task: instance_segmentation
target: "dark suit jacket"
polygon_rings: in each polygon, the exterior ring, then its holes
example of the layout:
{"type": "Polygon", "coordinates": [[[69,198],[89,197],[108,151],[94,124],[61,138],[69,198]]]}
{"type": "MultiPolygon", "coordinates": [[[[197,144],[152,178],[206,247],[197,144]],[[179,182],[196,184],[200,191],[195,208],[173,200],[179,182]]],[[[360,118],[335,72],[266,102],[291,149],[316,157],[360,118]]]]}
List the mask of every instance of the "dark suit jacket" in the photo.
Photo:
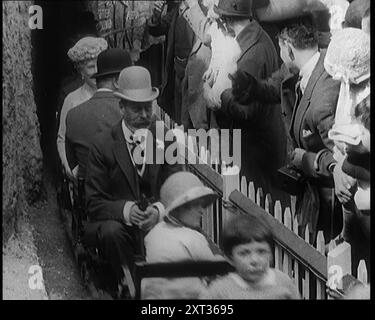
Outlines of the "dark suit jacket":
{"type": "MultiPolygon", "coordinates": [[[[255,183],[256,186],[262,186],[264,191],[269,191],[273,183],[270,178],[276,175],[277,169],[283,165],[286,153],[286,134],[282,123],[280,107],[273,104],[268,104],[261,102],[254,103],[250,106],[240,104],[234,100],[230,88],[222,94],[222,103],[221,108],[216,113],[217,122],[220,128],[241,129],[241,164],[242,168],[241,173],[246,176],[255,183]]],[[[237,37],[241,50],[242,54],[237,63],[239,69],[249,73],[258,79],[267,79],[272,73],[278,69],[278,57],[274,46],[270,38],[254,19],[249,24],[237,37]]]]}
{"type": "Polygon", "coordinates": [[[167,15],[161,19],[160,23],[156,25],[149,24],[149,33],[153,36],[157,36],[166,35],[167,37],[166,43],[167,47],[166,50],[165,67],[163,71],[163,78],[161,90],[161,94],[159,98],[159,105],[175,120],[175,114],[180,112],[174,109],[179,107],[174,105],[175,85],[175,80],[176,72],[178,72],[178,78],[182,79],[184,75],[184,71],[187,63],[188,54],[184,57],[180,57],[176,59],[175,45],[176,45],[175,37],[182,37],[184,40],[184,45],[192,47],[194,42],[193,37],[194,37],[192,29],[185,28],[186,34],[176,34],[176,28],[178,19],[183,19],[179,14],[179,3],[168,4],[167,15]]]}
{"type": "MultiPolygon", "coordinates": [[[[140,190],[139,177],[133,164],[128,150],[120,121],[112,129],[107,130],[96,136],[89,153],[85,185],[86,203],[89,217],[91,221],[110,220],[124,221],[123,210],[126,201],[136,201],[140,200],[140,190]]],[[[158,199],[161,185],[169,175],[185,168],[181,165],[155,164],[146,164],[148,173],[148,179],[150,188],[153,198],[158,199]]],[[[155,140],[155,121],[150,129],[155,140]]],[[[168,148],[167,142],[164,149],[168,148]]],[[[156,153],[154,149],[154,158],[156,153]]]]}
{"type": "Polygon", "coordinates": [[[97,134],[110,128],[120,121],[122,117],[119,106],[119,99],[114,96],[112,92],[106,92],[96,92],[93,97],[84,103],[69,111],[67,115],[66,126],[66,153],[70,168],[73,169],[78,163],[79,167],[79,176],[85,177],[87,160],[89,149],[93,141],[93,137],[97,134]]]}
{"type": "Polygon", "coordinates": [[[332,154],[334,143],[328,137],[328,131],[333,127],[340,87],[340,82],[332,79],[324,68],[324,59],[327,51],[322,49],[320,58],[310,78],[302,98],[298,107],[293,109],[295,101],[295,85],[297,81],[298,75],[294,75],[284,66],[279,70],[273,74],[271,78],[266,81],[262,81],[257,95],[265,101],[281,101],[282,111],[294,148],[301,148],[307,151],[303,159],[303,170],[307,176],[321,180],[321,182],[328,182],[326,178],[331,177],[328,167],[331,163],[335,162],[332,154]],[[323,149],[317,163],[317,168],[313,168],[316,154],[323,149]],[[305,133],[312,133],[308,135],[305,133]]]}

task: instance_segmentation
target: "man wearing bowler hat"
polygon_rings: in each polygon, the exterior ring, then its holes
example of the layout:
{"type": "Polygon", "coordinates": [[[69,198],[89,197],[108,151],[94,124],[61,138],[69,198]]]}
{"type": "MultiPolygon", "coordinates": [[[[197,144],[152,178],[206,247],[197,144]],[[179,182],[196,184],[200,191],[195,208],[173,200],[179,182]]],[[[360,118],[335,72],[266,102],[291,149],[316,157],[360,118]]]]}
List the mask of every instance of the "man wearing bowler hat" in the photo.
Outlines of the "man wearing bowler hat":
{"type": "Polygon", "coordinates": [[[146,233],[164,217],[164,206],[158,201],[160,187],[163,181],[171,174],[184,168],[179,165],[155,164],[155,161],[151,163],[145,161],[148,152],[156,153],[157,144],[155,140],[155,132],[156,128],[155,119],[152,115],[152,105],[159,94],[158,88],[152,88],[150,73],[144,67],[132,66],[122,70],[119,77],[118,88],[114,95],[120,99],[119,103],[122,119],[112,128],[98,135],[93,143],[89,153],[85,188],[87,209],[90,222],[90,231],[93,235],[101,257],[110,263],[118,281],[123,277],[123,266],[127,266],[133,273],[134,257],[140,247],[139,234],[139,229],[146,233]],[[147,205],[146,209],[138,204],[141,199],[146,199],[147,205]],[[149,148],[150,140],[154,149],[149,148]],[[136,155],[138,149],[143,150],[136,155]]]}
{"type": "Polygon", "coordinates": [[[92,98],[73,109],[68,112],[66,123],[66,152],[69,165],[75,176],[85,177],[86,171],[86,166],[89,148],[95,135],[116,124],[122,117],[118,103],[120,100],[113,95],[113,91],[117,89],[118,85],[118,78],[121,70],[132,65],[132,61],[128,52],[122,49],[115,48],[106,50],[100,53],[97,60],[97,73],[92,76],[96,81],[98,89],[92,98]]]}

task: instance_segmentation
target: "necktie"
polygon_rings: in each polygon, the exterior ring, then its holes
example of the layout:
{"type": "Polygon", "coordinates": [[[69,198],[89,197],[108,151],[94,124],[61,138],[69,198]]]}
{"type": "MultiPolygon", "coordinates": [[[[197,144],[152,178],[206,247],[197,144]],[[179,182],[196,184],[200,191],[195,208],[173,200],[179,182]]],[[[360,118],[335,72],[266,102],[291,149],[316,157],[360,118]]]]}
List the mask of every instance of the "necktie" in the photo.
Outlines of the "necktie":
{"type": "Polygon", "coordinates": [[[299,105],[303,95],[300,85],[301,81],[301,79],[303,78],[299,77],[297,82],[295,88],[296,99],[294,108],[297,108],[299,105]]]}

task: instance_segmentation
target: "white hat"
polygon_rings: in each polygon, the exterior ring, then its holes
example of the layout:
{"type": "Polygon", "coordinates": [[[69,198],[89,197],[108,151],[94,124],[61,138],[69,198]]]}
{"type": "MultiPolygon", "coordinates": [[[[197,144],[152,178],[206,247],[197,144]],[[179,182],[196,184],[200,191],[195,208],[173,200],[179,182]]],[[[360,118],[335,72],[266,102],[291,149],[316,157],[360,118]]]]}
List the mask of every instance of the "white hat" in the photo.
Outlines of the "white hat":
{"type": "Polygon", "coordinates": [[[360,29],[352,28],[345,28],[334,33],[328,47],[324,63],[325,69],[334,79],[357,84],[362,82],[370,77],[370,39],[369,35],[360,29]]]}
{"type": "Polygon", "coordinates": [[[156,87],[152,87],[150,74],[148,70],[142,67],[138,66],[130,66],[122,70],[119,76],[118,84],[119,88],[117,92],[114,92],[114,95],[121,99],[137,102],[147,102],[155,100],[159,95],[159,91],[156,87]]]}
{"type": "Polygon", "coordinates": [[[75,63],[97,58],[100,53],[108,48],[108,43],[104,38],[90,37],[84,37],[77,42],[67,53],[70,59],[75,63]]]}
{"type": "Polygon", "coordinates": [[[201,199],[205,199],[209,203],[214,201],[218,196],[211,188],[205,187],[198,177],[193,174],[189,172],[182,171],[172,174],[164,183],[161,188],[160,195],[161,201],[166,209],[165,210],[166,215],[168,215],[174,210],[179,207],[195,200],[201,199]]]}

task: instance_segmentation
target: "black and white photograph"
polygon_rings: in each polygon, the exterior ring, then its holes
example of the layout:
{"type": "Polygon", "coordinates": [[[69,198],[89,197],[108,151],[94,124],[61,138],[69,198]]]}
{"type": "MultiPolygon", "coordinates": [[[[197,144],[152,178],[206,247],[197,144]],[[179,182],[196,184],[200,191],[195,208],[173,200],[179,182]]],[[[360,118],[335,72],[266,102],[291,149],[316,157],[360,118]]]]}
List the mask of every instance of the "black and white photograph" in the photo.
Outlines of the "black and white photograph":
{"type": "Polygon", "coordinates": [[[2,1],[3,35],[3,186],[2,223],[3,255],[2,300],[127,300],[138,304],[134,310],[137,320],[149,315],[154,319],[219,315],[228,320],[240,312],[235,301],[254,300],[370,300],[371,247],[370,128],[370,0],[240,0],[114,1],[92,0],[60,1],[2,1]]]}

